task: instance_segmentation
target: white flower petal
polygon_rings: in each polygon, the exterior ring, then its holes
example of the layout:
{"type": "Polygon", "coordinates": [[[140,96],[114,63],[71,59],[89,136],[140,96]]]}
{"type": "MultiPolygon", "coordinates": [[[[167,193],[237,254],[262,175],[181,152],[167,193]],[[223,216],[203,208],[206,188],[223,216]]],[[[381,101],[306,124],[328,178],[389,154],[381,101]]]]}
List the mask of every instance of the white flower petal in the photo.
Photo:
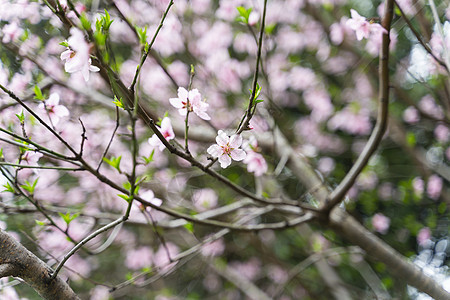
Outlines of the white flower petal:
{"type": "Polygon", "coordinates": [[[219,157],[219,161],[222,168],[224,168],[228,167],[231,163],[231,159],[227,154],[223,154],[219,157]]]}
{"type": "Polygon", "coordinates": [[[229,142],[229,138],[227,134],[224,131],[220,130],[218,132],[218,136],[216,137],[216,141],[219,146],[227,146],[229,142]]]}
{"type": "Polygon", "coordinates": [[[232,148],[239,148],[242,144],[242,137],[239,135],[235,135],[231,136],[229,143],[232,148]]]}
{"type": "Polygon", "coordinates": [[[240,161],[246,158],[246,152],[240,149],[233,149],[230,154],[232,159],[236,161],[240,161]]]}
{"type": "Polygon", "coordinates": [[[215,158],[219,157],[222,153],[222,150],[218,145],[214,144],[215,145],[211,145],[207,150],[207,154],[208,153],[215,158]]]}

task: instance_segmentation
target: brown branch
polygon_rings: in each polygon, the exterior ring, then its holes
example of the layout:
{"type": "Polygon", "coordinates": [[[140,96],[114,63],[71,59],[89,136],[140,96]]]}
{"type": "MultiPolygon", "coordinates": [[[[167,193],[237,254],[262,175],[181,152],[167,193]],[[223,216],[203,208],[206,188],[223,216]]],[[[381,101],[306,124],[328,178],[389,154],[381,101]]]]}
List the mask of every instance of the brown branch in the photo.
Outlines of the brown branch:
{"type": "Polygon", "coordinates": [[[65,299],[69,300],[74,299],[80,299],[73,291],[59,276],[54,279],[51,279],[51,273],[53,272],[51,268],[17,241],[4,231],[0,229],[0,277],[12,276],[21,278],[43,297],[45,299],[53,300],[56,299],[65,299]]]}
{"type": "Polygon", "coordinates": [[[385,12],[382,23],[383,27],[388,31],[382,34],[382,44],[380,53],[379,70],[379,97],[377,121],[374,129],[365,147],[355,163],[342,181],[330,195],[326,202],[324,204],[322,209],[328,212],[336,205],[341,202],[347,192],[353,185],[356,179],[367,164],[371,156],[378,148],[387,127],[388,115],[389,93],[389,50],[391,21],[393,17],[393,0],[387,0],[385,6],[385,12]]]}

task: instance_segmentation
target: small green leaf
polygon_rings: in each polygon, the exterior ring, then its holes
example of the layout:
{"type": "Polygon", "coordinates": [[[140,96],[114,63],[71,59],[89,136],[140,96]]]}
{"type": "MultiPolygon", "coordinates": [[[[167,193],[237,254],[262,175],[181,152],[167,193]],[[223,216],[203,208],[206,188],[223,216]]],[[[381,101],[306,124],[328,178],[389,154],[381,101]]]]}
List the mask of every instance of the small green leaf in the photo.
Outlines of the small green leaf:
{"type": "Polygon", "coordinates": [[[80,19],[82,26],[85,30],[91,30],[91,26],[90,22],[87,18],[87,16],[85,12],[82,12],[81,17],[80,15],[80,19]]]}
{"type": "Polygon", "coordinates": [[[20,114],[16,114],[16,115],[18,118],[21,124],[24,124],[25,118],[23,110],[22,110],[20,114]]]}
{"type": "Polygon", "coordinates": [[[153,159],[155,151],[154,149],[148,157],[143,156],[142,159],[144,160],[145,164],[146,165],[150,163],[151,162],[153,162],[153,159]]]}
{"type": "Polygon", "coordinates": [[[121,194],[117,194],[117,195],[128,202],[130,201],[130,199],[129,195],[121,194]]]}
{"type": "Polygon", "coordinates": [[[13,187],[11,186],[9,182],[8,182],[2,186],[6,189],[3,191],[1,192],[8,192],[15,193],[15,191],[13,187]]]}
{"type": "Polygon", "coordinates": [[[269,24],[265,26],[265,31],[267,35],[271,35],[273,33],[275,29],[277,24],[275,23],[271,23],[273,24],[269,24]]]}
{"type": "Polygon", "coordinates": [[[25,180],[25,185],[22,185],[20,186],[31,194],[33,194],[35,190],[35,188],[39,179],[38,177],[33,183],[28,182],[30,181],[25,180]]]}
{"type": "Polygon", "coordinates": [[[60,42],[59,45],[61,45],[65,47],[69,47],[69,45],[67,41],[62,41],[64,42],[60,42]]]}
{"type": "Polygon", "coordinates": [[[0,159],[4,158],[3,155],[3,148],[0,148],[0,159]]]}
{"type": "Polygon", "coordinates": [[[237,20],[238,21],[243,23],[248,24],[248,22],[249,16],[252,10],[252,8],[247,9],[241,6],[240,5],[237,9],[239,13],[240,16],[236,18],[237,20]]]}
{"type": "Polygon", "coordinates": [[[64,213],[59,213],[59,214],[68,226],[74,219],[76,219],[79,215],[79,213],[77,213],[73,214],[73,215],[68,212],[69,213],[63,214],[64,213]]]}
{"type": "Polygon", "coordinates": [[[194,233],[194,227],[192,222],[188,222],[188,223],[183,226],[189,231],[189,232],[194,233]]]}
{"type": "Polygon", "coordinates": [[[149,50],[149,46],[148,42],[146,42],[144,47],[144,51],[147,53],[149,50]]]}
{"type": "Polygon", "coordinates": [[[135,28],[139,38],[140,43],[143,45],[145,45],[147,40],[147,26],[146,26],[143,28],[136,26],[135,28]]]}
{"type": "Polygon", "coordinates": [[[39,221],[40,220],[35,220],[36,224],[41,226],[45,226],[46,225],[45,222],[39,221]]]}
{"type": "Polygon", "coordinates": [[[412,132],[408,132],[406,135],[406,140],[408,145],[412,147],[414,147],[415,146],[417,141],[416,142],[416,137],[414,133],[412,132]]]}
{"type": "Polygon", "coordinates": [[[258,100],[256,100],[255,103],[256,104],[263,102],[265,100],[260,99],[258,100]]]}
{"type": "Polygon", "coordinates": [[[113,102],[116,106],[120,108],[125,109],[124,102],[123,104],[123,100],[122,96],[119,100],[116,96],[114,96],[114,100],[113,102]]]}
{"type": "Polygon", "coordinates": [[[122,157],[120,156],[118,157],[112,157],[111,159],[107,159],[105,156],[103,159],[104,163],[105,162],[114,168],[120,173],[121,173],[120,166],[121,161],[122,157]]]}
{"type": "Polygon", "coordinates": [[[39,100],[43,100],[41,101],[45,100],[43,96],[42,92],[38,85],[35,85],[34,88],[35,95],[35,99],[39,100]]]}

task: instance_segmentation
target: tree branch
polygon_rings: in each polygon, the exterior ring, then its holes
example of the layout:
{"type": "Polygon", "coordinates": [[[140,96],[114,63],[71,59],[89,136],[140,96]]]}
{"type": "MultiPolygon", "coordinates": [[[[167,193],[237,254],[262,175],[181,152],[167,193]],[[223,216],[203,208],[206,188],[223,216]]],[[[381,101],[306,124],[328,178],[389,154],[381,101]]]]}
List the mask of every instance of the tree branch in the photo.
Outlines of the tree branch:
{"type": "Polygon", "coordinates": [[[74,299],[79,299],[70,287],[59,277],[52,279],[51,277],[52,269],[46,264],[17,241],[4,231],[0,229],[0,277],[11,276],[18,277],[22,279],[34,289],[38,292],[41,297],[48,300],[63,299],[71,300],[74,299]]]}

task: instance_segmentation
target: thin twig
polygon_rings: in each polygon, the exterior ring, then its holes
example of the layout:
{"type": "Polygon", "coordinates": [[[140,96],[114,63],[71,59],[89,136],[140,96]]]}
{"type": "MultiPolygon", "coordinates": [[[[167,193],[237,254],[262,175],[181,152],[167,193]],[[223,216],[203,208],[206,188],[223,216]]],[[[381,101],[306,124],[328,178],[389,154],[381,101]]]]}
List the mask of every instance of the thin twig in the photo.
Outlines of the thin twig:
{"type": "Polygon", "coordinates": [[[133,80],[129,88],[129,89],[133,94],[134,92],[134,87],[137,81],[137,79],[145,61],[149,53],[149,52],[153,45],[159,32],[161,29],[170,9],[174,2],[175,1],[171,0],[170,1],[161,19],[160,23],[155,32],[151,41],[148,45],[148,48],[144,53],[141,59],[140,63],[137,67],[133,80]]]}
{"type": "Polygon", "coordinates": [[[238,134],[242,133],[242,131],[249,129],[249,123],[254,113],[254,106],[257,106],[254,102],[258,99],[255,99],[258,78],[259,72],[259,67],[261,58],[263,37],[265,25],[266,10],[267,4],[267,0],[264,0],[263,14],[260,26],[259,40],[256,61],[256,65],[253,79],[252,88],[252,92],[249,100],[249,104],[246,112],[244,116],[245,119],[246,120],[240,123],[236,132],[238,134]]]}

